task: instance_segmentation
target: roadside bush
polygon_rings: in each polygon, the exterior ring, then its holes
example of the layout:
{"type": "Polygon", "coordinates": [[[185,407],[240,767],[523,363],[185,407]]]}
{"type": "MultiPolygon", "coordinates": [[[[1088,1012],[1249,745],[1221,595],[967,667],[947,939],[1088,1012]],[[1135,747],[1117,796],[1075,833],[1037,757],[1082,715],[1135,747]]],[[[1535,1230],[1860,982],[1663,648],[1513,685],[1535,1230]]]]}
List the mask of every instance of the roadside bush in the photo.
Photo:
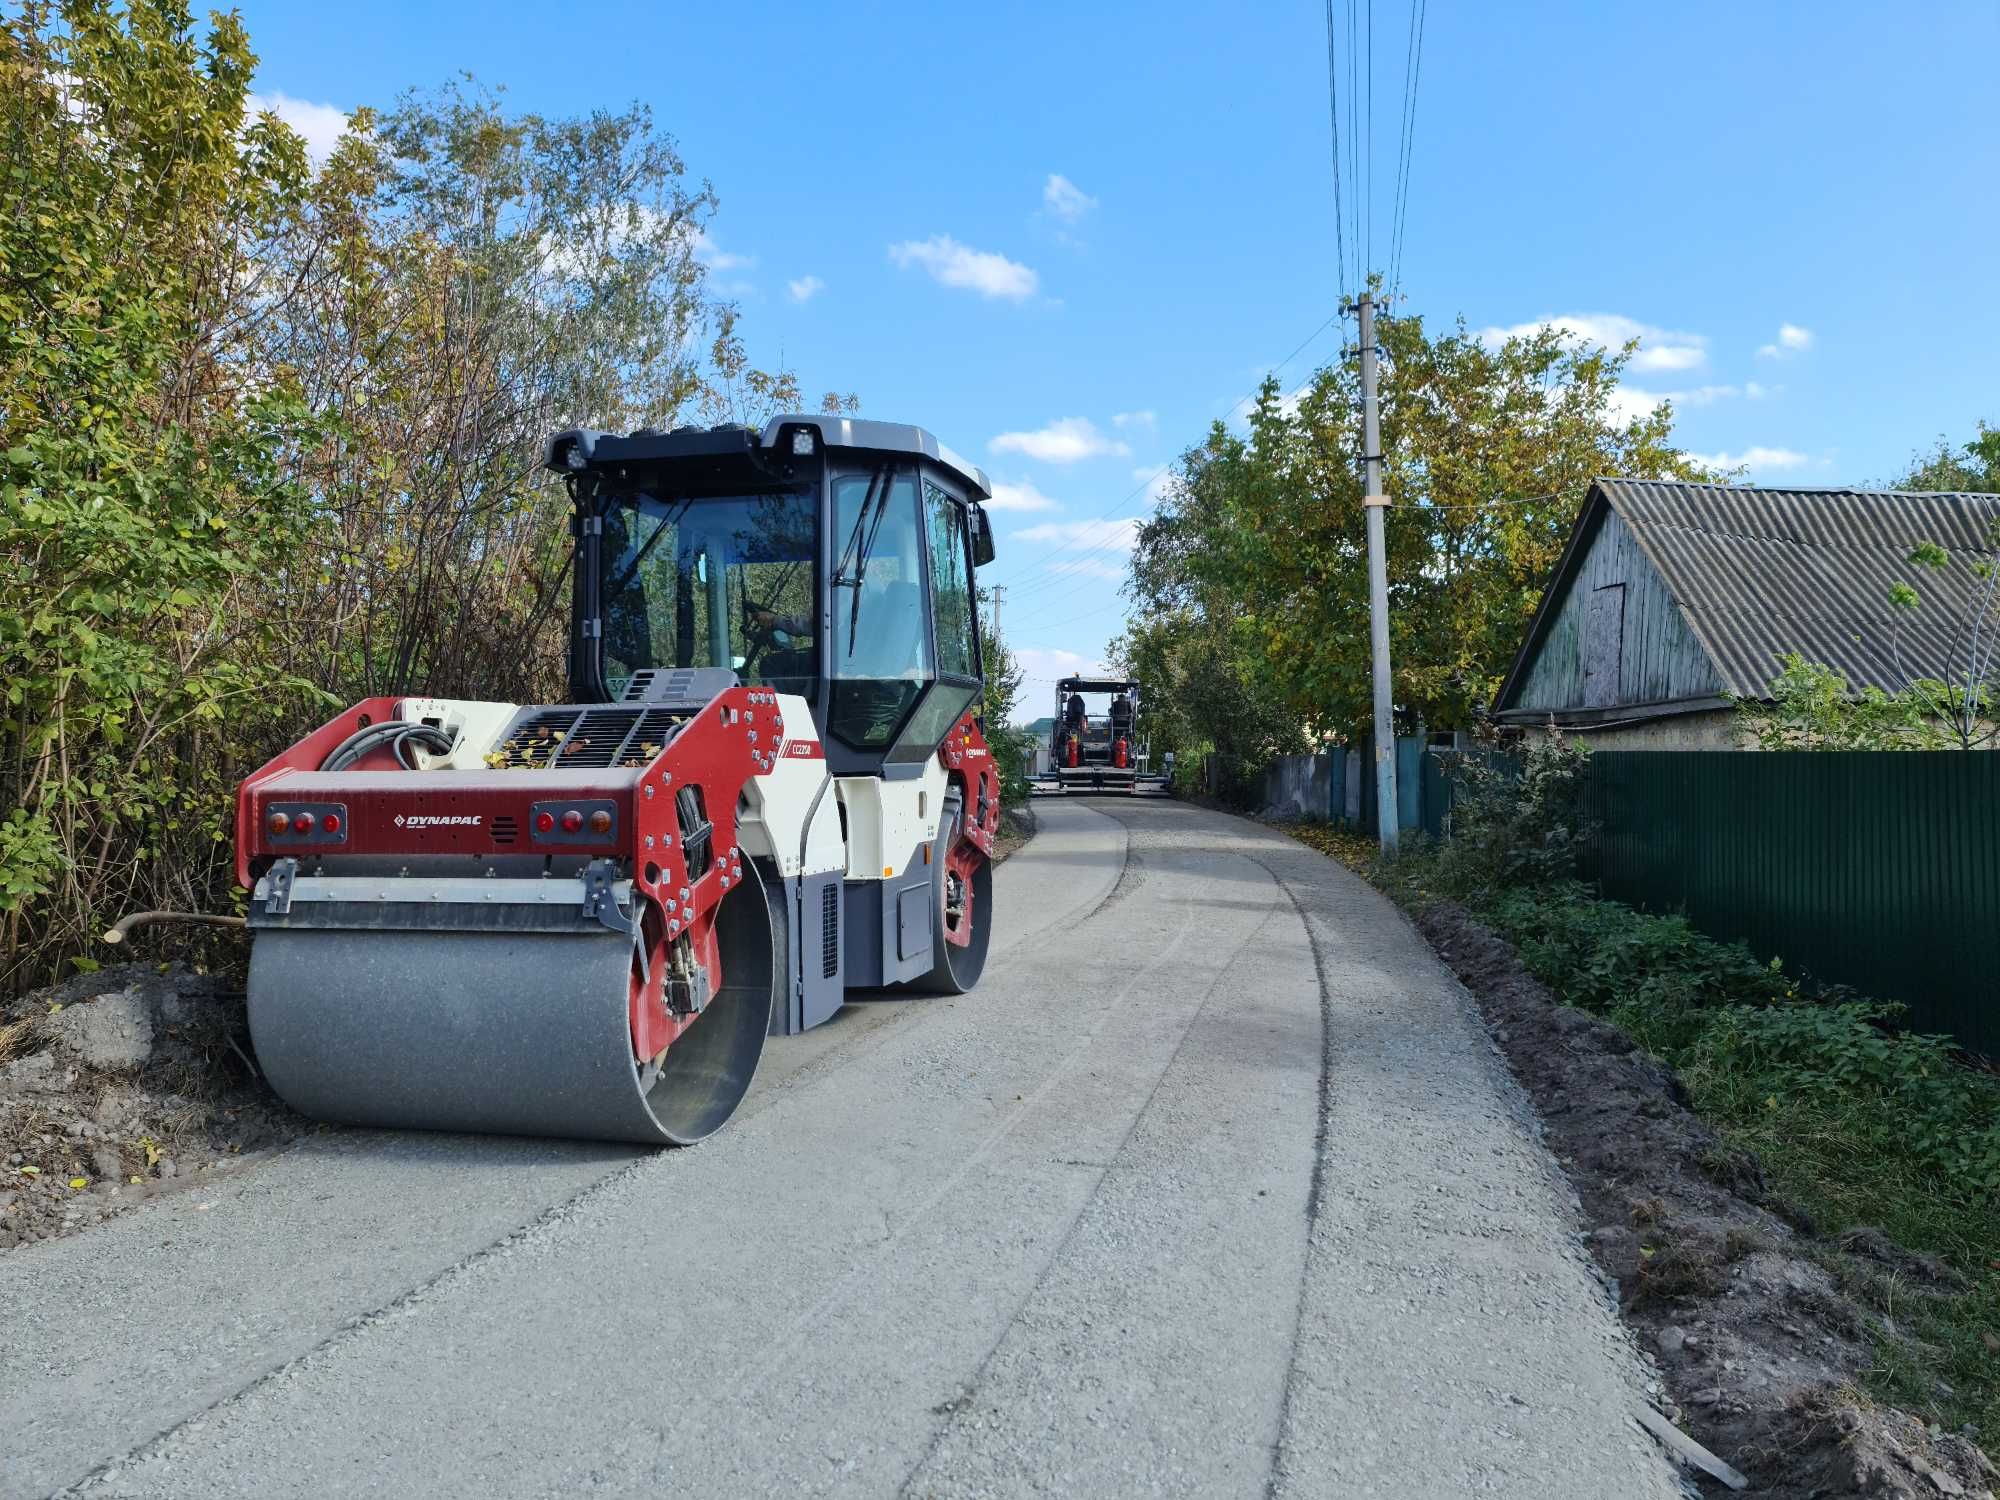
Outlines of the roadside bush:
{"type": "Polygon", "coordinates": [[[1531,744],[1520,757],[1507,756],[1490,746],[1459,758],[1450,773],[1453,779],[1452,836],[1441,852],[1443,877],[1459,888],[1506,888],[1523,884],[1540,886],[1575,875],[1577,855],[1587,833],[1580,784],[1588,761],[1588,746],[1553,732],[1531,744]]]}
{"type": "Polygon", "coordinates": [[[1759,962],[1745,945],[1720,943],[1700,933],[1683,917],[1650,915],[1596,897],[1587,886],[1572,883],[1541,889],[1511,889],[1491,899],[1483,910],[1495,927],[1515,943],[1525,965],[1566,1002],[1602,1013],[1636,1005],[1670,1008],[1697,1007],[1776,998],[1787,988],[1782,974],[1759,962]]]}
{"type": "Polygon", "coordinates": [[[227,862],[220,831],[230,783],[276,719],[312,697],[272,656],[272,620],[245,605],[300,554],[314,524],[306,491],[289,474],[290,459],[317,439],[317,424],[293,384],[246,381],[216,328],[248,247],[266,243],[297,211],[307,171],[301,145],[267,121],[244,128],[244,104],[253,62],[239,21],[219,15],[199,41],[185,14],[156,3],[117,13],[104,4],[72,0],[59,27],[40,6],[0,29],[0,133],[9,170],[0,191],[0,522],[0,796],[7,811],[0,841],[0,986],[52,976],[62,953],[76,954],[109,908],[207,900],[227,862]]]}
{"type": "Polygon", "coordinates": [[[1734,1114],[1802,1108],[1816,1117],[1833,1116],[1854,1145],[1891,1153],[1942,1182],[1983,1194],[2000,1194],[2000,1083],[1961,1064],[1948,1037],[1900,1032],[1893,1026],[1902,1007],[1871,1000],[1825,998],[1739,945],[1710,940],[1679,916],[1654,916],[1592,896],[1586,886],[1507,891],[1477,904],[1482,916],[1516,947],[1524,965],[1562,1001],[1606,1016],[1666,1060],[1727,1098],[1734,1114]]]}
{"type": "Polygon", "coordinates": [[[1889,1031],[1899,1007],[1865,1000],[1834,1004],[1788,1003],[1764,1007],[1731,1006],[1714,1017],[1686,1058],[1691,1069],[1750,1078],[1773,1110],[1799,1103],[1840,1114],[1850,1131],[1877,1150],[1905,1154],[1957,1184],[2000,1195],[2000,1083],[1960,1065],[1949,1037],[1889,1031]]]}
{"type": "Polygon", "coordinates": [[[1408,904],[1445,894],[1464,902],[1514,945],[1525,967],[1561,1001],[1605,1016],[1685,1074],[1703,1107],[1753,1135],[1760,1152],[1818,1162],[1821,1142],[1837,1141],[1836,1155],[1858,1174],[1970,1200],[2000,1197],[2000,1080],[1962,1065],[1949,1038],[1897,1031],[1898,1006],[1816,988],[1757,958],[1747,946],[1708,938],[1682,916],[1649,914],[1602,898],[1574,876],[1576,849],[1585,835],[1577,786],[1587,762],[1583,750],[1553,737],[1530,748],[1516,766],[1489,754],[1461,767],[1450,841],[1412,840],[1400,857],[1374,865],[1374,878],[1408,904]]]}

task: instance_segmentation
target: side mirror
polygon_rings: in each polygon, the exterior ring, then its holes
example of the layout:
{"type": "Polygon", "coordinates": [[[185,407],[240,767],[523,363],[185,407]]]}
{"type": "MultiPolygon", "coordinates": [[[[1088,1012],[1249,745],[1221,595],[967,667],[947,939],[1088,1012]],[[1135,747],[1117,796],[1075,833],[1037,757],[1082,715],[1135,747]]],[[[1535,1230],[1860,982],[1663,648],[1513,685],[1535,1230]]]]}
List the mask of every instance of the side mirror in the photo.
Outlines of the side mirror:
{"type": "Polygon", "coordinates": [[[992,563],[996,556],[995,541],[990,521],[981,507],[975,505],[970,508],[971,539],[973,560],[975,568],[992,563]]]}

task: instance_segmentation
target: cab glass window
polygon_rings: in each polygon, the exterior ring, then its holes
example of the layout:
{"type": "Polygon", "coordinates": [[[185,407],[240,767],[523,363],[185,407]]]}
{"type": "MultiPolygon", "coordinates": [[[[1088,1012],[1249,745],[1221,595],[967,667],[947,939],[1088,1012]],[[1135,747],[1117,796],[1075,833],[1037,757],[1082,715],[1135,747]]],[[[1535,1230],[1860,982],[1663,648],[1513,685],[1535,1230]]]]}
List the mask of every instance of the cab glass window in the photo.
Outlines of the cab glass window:
{"type": "Polygon", "coordinates": [[[978,674],[973,619],[974,598],[969,571],[965,507],[940,487],[926,480],[924,490],[928,527],[928,550],[939,674],[972,677],[978,674]]]}
{"type": "Polygon", "coordinates": [[[812,624],[817,517],[812,494],[792,492],[686,498],[647,492],[623,496],[604,513],[603,556],[604,674],[614,697],[638,670],[654,667],[727,667],[745,682],[810,695],[819,672],[812,624]]]}
{"type": "Polygon", "coordinates": [[[907,466],[887,465],[832,476],[832,511],[836,569],[829,603],[833,616],[829,730],[858,750],[888,747],[935,670],[930,651],[923,583],[926,554],[921,541],[918,480],[907,466]]]}

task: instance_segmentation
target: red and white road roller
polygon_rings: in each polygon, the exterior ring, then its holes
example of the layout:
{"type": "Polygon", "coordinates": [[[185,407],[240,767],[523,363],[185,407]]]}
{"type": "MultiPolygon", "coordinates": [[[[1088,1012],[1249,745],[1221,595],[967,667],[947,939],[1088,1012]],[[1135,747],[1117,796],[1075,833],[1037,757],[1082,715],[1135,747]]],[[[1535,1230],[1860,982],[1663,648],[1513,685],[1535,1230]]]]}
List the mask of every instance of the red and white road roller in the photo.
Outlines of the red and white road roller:
{"type": "Polygon", "coordinates": [[[245,780],[237,797],[237,878],[250,892],[249,1021],[259,1061],[278,1094],[308,1116],[359,1124],[692,1144],[718,1128],[742,1101],[768,1035],[796,1034],[833,1016],[850,988],[893,986],[963,993],[980,979],[993,923],[989,856],[1000,813],[998,777],[978,722],[982,678],[973,570],[993,556],[986,475],[913,425],[794,415],[765,425],[555,436],[546,459],[571,489],[575,543],[570,698],[564,706],[379,696],[353,705],[245,780]]]}

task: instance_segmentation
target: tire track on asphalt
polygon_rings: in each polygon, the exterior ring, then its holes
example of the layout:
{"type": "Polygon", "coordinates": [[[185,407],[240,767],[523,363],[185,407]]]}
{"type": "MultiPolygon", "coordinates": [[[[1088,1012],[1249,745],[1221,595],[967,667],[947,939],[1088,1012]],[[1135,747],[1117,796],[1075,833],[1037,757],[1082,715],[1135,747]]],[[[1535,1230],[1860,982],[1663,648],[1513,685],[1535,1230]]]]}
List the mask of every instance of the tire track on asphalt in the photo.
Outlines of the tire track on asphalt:
{"type": "Polygon", "coordinates": [[[1102,1007],[1091,1025],[1004,1123],[991,1130],[912,1210],[901,1216],[893,1231],[864,1259],[856,1259],[823,1295],[799,1314],[763,1360],[752,1366],[729,1393],[740,1399],[764,1383],[794,1352],[806,1331],[822,1320],[828,1310],[842,1301],[915,1229],[925,1224],[938,1205],[1032,1116],[1037,1106],[1074,1073],[1081,1058],[1142,984],[1167,965],[1186,940],[1191,928],[1184,925],[1144,969],[1133,975],[1110,1002],[1102,1007]]]}
{"type": "Polygon", "coordinates": [[[1299,1355],[1309,1287],[1310,1248],[1315,1236],[1325,1196],[1333,1104],[1332,1085],[1335,1051],[1332,1005],[1325,954],[1318,934],[1289,883],[1261,858],[1246,852],[1242,856],[1266,871],[1293,910],[1311,949],[1318,988],[1321,1036],[1317,1123],[1315,1133],[1314,1160],[1305,1218],[1306,1254],[1301,1257],[1298,1294],[1279,1416],[1279,1428],[1265,1491],[1268,1500],[1278,1500],[1286,1470],[1286,1435],[1292,1424],[1292,1412],[1299,1381],[1299,1355]]]}
{"type": "MultiPolygon", "coordinates": [[[[1144,1121],[1167,1077],[1172,1073],[1213,1000],[1235,970],[1237,959],[1261,938],[1280,906],[1273,900],[1264,918],[1231,949],[1176,1041],[1176,1045],[1130,1119],[1120,1139],[1040,1269],[1033,1284],[1027,1288],[981,1358],[922,1453],[896,1490],[899,1498],[910,1495],[912,1486],[934,1459],[953,1426],[956,1414],[971,1404],[1000,1350],[1046,1285],[1051,1271],[1061,1262],[1139,1126],[1144,1121]]],[[[1114,817],[1126,830],[1129,850],[1132,829],[1114,817]]],[[[1182,925],[1180,935],[1191,930],[1191,925],[1182,925]]],[[[1171,948],[1180,946],[1178,934],[1171,948]]]]}

